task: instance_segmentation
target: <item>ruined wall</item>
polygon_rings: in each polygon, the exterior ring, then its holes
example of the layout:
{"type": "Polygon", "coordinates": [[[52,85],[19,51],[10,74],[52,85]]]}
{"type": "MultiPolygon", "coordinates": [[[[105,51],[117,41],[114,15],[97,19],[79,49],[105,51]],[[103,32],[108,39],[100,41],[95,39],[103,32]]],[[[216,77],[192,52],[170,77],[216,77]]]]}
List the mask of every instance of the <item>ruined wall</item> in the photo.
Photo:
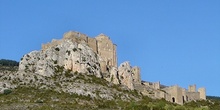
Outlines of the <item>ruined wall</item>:
{"type": "Polygon", "coordinates": [[[51,47],[53,47],[60,44],[61,42],[61,40],[58,40],[54,39],[50,42],[52,43],[42,44],[42,49],[43,51],[51,47]]]}
{"type": "Polygon", "coordinates": [[[68,39],[74,41],[72,42],[83,43],[88,43],[88,36],[79,32],[70,31],[66,33],[64,33],[63,38],[64,39],[68,39]]]}
{"type": "Polygon", "coordinates": [[[140,72],[140,68],[136,66],[132,68],[132,74],[133,72],[132,76],[133,74],[133,79],[134,83],[141,84],[141,79],[140,72]]]}
{"type": "Polygon", "coordinates": [[[160,82],[152,82],[154,83],[150,82],[144,82],[143,84],[147,86],[156,90],[160,89],[160,82]]]}

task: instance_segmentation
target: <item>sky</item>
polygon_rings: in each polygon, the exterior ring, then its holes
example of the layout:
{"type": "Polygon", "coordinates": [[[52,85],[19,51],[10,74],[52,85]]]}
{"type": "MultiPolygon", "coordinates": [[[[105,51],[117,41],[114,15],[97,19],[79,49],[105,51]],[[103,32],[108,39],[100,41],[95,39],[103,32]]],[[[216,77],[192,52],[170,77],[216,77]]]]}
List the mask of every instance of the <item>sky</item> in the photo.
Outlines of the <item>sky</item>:
{"type": "Polygon", "coordinates": [[[160,83],[168,86],[177,85],[187,89],[190,84],[196,84],[197,88],[202,87],[206,88],[207,95],[216,96],[220,96],[220,8],[220,0],[61,0],[0,0],[0,59],[9,59],[19,61],[22,56],[34,50],[41,50],[41,44],[49,42],[53,39],[61,39],[64,33],[70,31],[77,31],[85,34],[91,37],[94,37],[102,33],[108,36],[117,46],[118,64],[128,60],[132,66],[139,66],[141,69],[141,74],[142,80],[153,82],[161,81],[160,83]]]}

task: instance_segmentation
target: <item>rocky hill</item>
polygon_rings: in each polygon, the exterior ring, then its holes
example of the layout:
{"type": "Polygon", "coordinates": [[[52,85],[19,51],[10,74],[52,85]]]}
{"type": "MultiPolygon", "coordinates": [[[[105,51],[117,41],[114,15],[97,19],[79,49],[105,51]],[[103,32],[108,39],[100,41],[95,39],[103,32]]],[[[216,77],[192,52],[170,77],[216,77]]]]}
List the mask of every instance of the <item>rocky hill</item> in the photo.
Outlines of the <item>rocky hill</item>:
{"type": "MultiPolygon", "coordinates": [[[[115,52],[116,48],[109,39],[108,37],[102,34],[93,39],[89,38],[85,35],[77,32],[69,32],[64,34],[64,38],[60,40],[54,40],[50,43],[43,45],[41,50],[37,51],[33,51],[23,56],[19,64],[19,69],[5,69],[0,72],[0,93],[1,91],[0,99],[1,109],[19,109],[23,110],[28,109],[85,109],[151,109],[159,110],[186,109],[182,106],[168,102],[172,98],[168,91],[173,89],[182,90],[176,86],[168,88],[163,86],[164,89],[161,88],[159,83],[152,83],[141,81],[140,74],[140,69],[137,67],[133,67],[127,62],[121,63],[118,68],[116,64],[117,61],[115,52]],[[164,96],[168,97],[166,100],[162,99],[164,96]]],[[[200,108],[204,110],[215,107],[213,103],[203,100],[199,101],[197,106],[190,105],[190,103],[186,103],[188,108],[200,108]]],[[[199,92],[192,92],[196,97],[188,97],[194,100],[199,96],[199,92]]],[[[183,104],[177,100],[176,103],[183,104]]],[[[187,95],[190,96],[190,92],[187,92],[187,95]]],[[[15,67],[3,67],[5,68],[13,68],[15,67]]],[[[178,99],[179,95],[175,97],[172,97],[178,99]]],[[[2,64],[0,68],[3,68],[2,64]]]]}

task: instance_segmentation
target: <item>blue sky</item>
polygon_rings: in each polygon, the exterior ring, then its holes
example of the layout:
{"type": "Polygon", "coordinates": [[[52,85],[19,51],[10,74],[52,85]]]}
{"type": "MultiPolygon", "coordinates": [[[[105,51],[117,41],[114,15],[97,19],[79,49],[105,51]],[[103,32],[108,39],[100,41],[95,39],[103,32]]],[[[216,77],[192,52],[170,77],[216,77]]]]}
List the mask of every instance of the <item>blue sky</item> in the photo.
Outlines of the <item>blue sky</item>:
{"type": "Polygon", "coordinates": [[[220,0],[137,0],[82,0],[47,0],[43,1],[35,0],[0,0],[0,58],[16,60],[19,61],[23,55],[31,51],[41,49],[41,44],[49,42],[53,39],[61,39],[64,32],[72,30],[82,32],[89,36],[94,37],[101,33],[103,33],[110,37],[115,44],[117,44],[118,64],[128,60],[133,66],[138,65],[141,69],[142,80],[150,81],[154,82],[159,81],[163,84],[168,85],[173,85],[177,84],[182,87],[186,88],[191,84],[197,84],[197,87],[206,87],[207,91],[207,95],[211,95],[220,96],[220,90],[219,86],[220,82],[220,0]]]}

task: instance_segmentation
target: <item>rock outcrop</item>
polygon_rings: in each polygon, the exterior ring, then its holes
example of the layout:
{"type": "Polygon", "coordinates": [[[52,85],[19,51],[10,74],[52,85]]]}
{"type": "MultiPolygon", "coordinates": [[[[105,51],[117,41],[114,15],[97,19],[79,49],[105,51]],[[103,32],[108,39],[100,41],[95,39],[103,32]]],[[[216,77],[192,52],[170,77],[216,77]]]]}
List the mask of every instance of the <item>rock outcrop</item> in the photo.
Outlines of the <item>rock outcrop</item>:
{"type": "Polygon", "coordinates": [[[127,87],[132,90],[134,89],[133,83],[139,81],[138,83],[141,84],[140,77],[140,71],[134,72],[132,71],[134,70],[128,62],[124,62],[118,67],[116,67],[116,64],[112,65],[112,61],[116,61],[116,52],[112,51],[114,46],[108,37],[104,36],[104,34],[99,35],[96,39],[98,43],[99,48],[95,50],[94,45],[90,47],[91,43],[89,42],[87,37],[85,34],[81,34],[77,32],[72,32],[65,33],[63,39],[59,40],[52,40],[52,42],[42,46],[42,50],[38,51],[33,51],[23,56],[22,60],[20,61],[19,68],[19,72],[29,72],[43,76],[52,76],[61,69],[69,70],[74,72],[78,71],[77,72],[89,75],[95,75],[96,77],[103,78],[112,83],[117,84],[121,84],[127,87]],[[113,53],[114,59],[111,55],[108,59],[108,52],[110,54],[113,53]],[[111,44],[112,49],[108,47],[108,44],[111,44]],[[106,42],[107,47],[104,46],[103,42],[106,42]],[[104,57],[103,54],[107,54],[104,57]]]}
{"type": "Polygon", "coordinates": [[[100,59],[98,55],[89,47],[85,44],[84,44],[73,42],[69,40],[60,40],[58,45],[55,45],[50,47],[45,50],[37,51],[33,51],[25,55],[24,56],[20,62],[19,67],[19,71],[32,72],[41,75],[45,76],[49,76],[53,75],[55,71],[58,71],[59,67],[64,67],[64,69],[73,71],[74,72],[76,71],[81,73],[85,73],[89,75],[94,75],[98,77],[102,77],[100,70],[100,62],[99,64],[100,59]]]}
{"type": "Polygon", "coordinates": [[[128,86],[128,89],[129,87],[132,91],[134,89],[133,80],[132,73],[132,69],[129,62],[125,62],[121,64],[120,65],[118,69],[119,79],[121,82],[121,84],[128,86]]]}

